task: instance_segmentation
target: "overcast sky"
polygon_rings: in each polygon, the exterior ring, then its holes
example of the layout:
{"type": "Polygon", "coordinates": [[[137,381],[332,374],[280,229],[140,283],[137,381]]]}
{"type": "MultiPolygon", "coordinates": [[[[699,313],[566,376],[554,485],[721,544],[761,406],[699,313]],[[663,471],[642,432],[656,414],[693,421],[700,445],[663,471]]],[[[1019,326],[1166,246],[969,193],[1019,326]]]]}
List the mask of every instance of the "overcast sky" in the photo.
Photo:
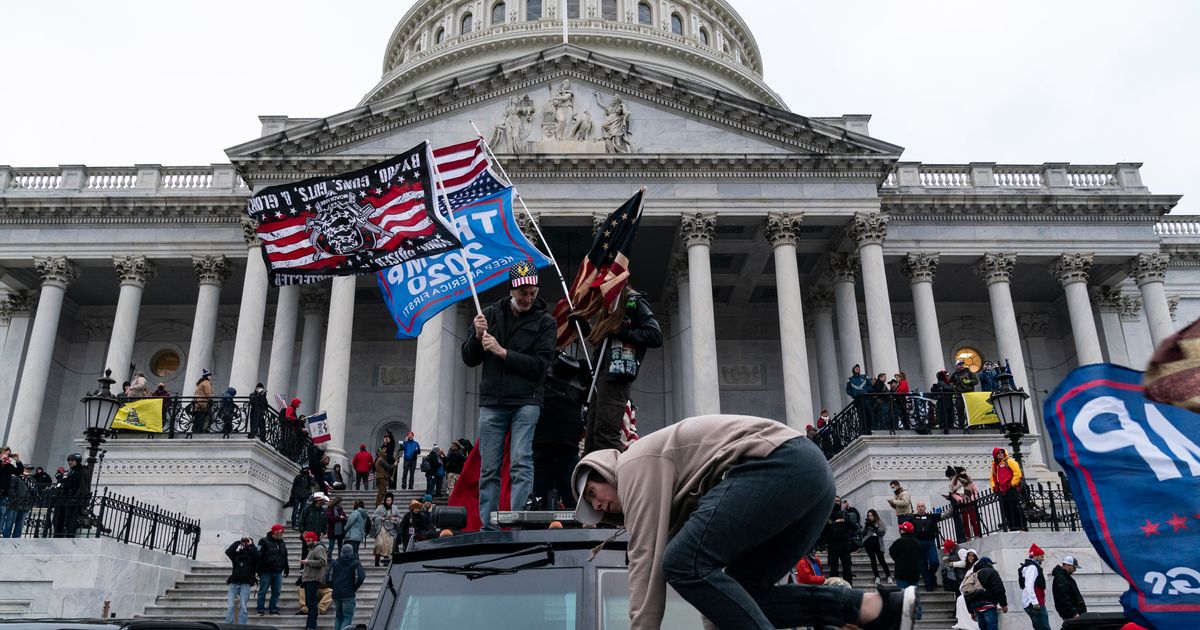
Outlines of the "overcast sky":
{"type": "MultiPolygon", "coordinates": [[[[1144,162],[1143,179],[1153,192],[1186,195],[1176,212],[1200,213],[1200,178],[1191,146],[1200,146],[1200,36],[1200,3],[1189,0],[990,1],[867,1],[729,0],[750,26],[762,50],[767,80],[795,113],[813,116],[870,113],[872,135],[905,147],[904,159],[935,163],[1144,162]]],[[[354,107],[379,78],[387,37],[413,1],[209,0],[203,2],[48,0],[7,3],[0,25],[0,59],[5,60],[0,92],[0,163],[14,166],[167,164],[188,165],[227,161],[223,149],[259,136],[258,114],[324,117],[354,107]]]]}

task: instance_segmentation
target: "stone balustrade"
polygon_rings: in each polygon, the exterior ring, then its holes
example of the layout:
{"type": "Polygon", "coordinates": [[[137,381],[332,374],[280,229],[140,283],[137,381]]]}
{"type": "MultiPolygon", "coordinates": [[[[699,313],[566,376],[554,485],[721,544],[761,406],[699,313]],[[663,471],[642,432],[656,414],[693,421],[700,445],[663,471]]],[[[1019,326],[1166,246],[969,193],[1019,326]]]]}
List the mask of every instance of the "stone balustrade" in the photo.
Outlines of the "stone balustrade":
{"type": "Polygon", "coordinates": [[[1159,223],[1154,227],[1155,234],[1161,238],[1200,238],[1200,216],[1180,216],[1178,217],[1163,217],[1163,221],[1159,223]]]}
{"type": "Polygon", "coordinates": [[[207,194],[220,193],[249,194],[249,188],[239,176],[232,165],[218,164],[209,166],[166,167],[159,165],[142,165],[119,167],[93,167],[74,165],[44,168],[17,168],[0,165],[0,195],[83,193],[105,192],[138,193],[202,193],[207,194]]]}
{"type": "Polygon", "coordinates": [[[1040,165],[1000,165],[993,163],[977,163],[953,165],[900,162],[884,181],[882,190],[916,194],[1009,193],[1025,194],[1031,192],[1149,193],[1140,178],[1140,163],[1120,163],[1113,165],[1076,165],[1064,163],[1047,163],[1040,165]]]}

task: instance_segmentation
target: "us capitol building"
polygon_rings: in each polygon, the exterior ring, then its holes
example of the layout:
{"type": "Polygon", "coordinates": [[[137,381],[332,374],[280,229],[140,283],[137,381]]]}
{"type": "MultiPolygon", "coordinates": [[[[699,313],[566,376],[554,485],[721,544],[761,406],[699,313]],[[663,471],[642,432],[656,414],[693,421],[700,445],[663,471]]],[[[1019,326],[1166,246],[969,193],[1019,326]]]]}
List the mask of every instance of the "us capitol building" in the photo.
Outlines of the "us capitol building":
{"type": "MultiPolygon", "coordinates": [[[[386,48],[381,77],[353,109],[317,119],[263,116],[261,136],[227,148],[229,163],[195,166],[130,165],[0,166],[0,366],[0,432],[25,461],[52,469],[78,446],[80,397],[107,366],[120,383],[134,367],[172,391],[189,397],[202,369],[212,370],[217,394],[230,385],[244,396],[261,380],[271,395],[302,398],[304,412],[328,411],[334,434],[328,450],[339,457],[411,427],[425,446],[476,433],[478,372],[464,366],[457,351],[471,315],[466,304],[442,313],[416,341],[398,340],[372,276],[309,285],[272,288],[244,205],[253,191],[269,185],[358,169],[429,139],[435,147],[471,140],[478,126],[540,224],[565,272],[572,273],[589,247],[594,221],[646,186],[646,212],[632,257],[633,285],[648,293],[666,334],[666,346],[650,353],[633,391],[643,433],[690,415],[721,411],[769,416],[803,429],[823,407],[835,413],[847,403],[843,384],[856,363],[868,374],[906,372],[914,389],[928,389],[936,372],[956,362],[1010,361],[1018,384],[1032,394],[1032,413],[1067,372],[1081,364],[1106,361],[1142,368],[1156,343],[1200,314],[1200,220],[1167,215],[1181,197],[1150,192],[1136,164],[927,164],[904,161],[903,148],[871,134],[868,115],[806,116],[793,112],[763,80],[764,61],[748,26],[725,0],[573,0],[568,2],[569,44],[563,44],[563,16],[555,0],[421,0],[399,21],[386,48]]],[[[542,273],[543,296],[551,303],[562,295],[551,269],[542,273]]]]}

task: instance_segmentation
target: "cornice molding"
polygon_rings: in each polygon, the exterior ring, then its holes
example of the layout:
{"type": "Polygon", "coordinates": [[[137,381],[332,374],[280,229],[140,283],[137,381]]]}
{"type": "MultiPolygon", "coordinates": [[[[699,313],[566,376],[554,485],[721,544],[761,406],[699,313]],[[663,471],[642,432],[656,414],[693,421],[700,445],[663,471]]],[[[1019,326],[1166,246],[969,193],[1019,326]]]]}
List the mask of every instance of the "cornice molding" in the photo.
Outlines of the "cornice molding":
{"type": "Polygon", "coordinates": [[[890,215],[896,221],[973,221],[1058,220],[1064,218],[1093,220],[1097,217],[1119,217],[1125,220],[1139,218],[1155,224],[1178,203],[1180,197],[1171,195],[1135,194],[1082,194],[1072,191],[1059,193],[1036,189],[1024,190],[1017,189],[1001,194],[952,194],[904,193],[880,190],[881,211],[890,215]]]}

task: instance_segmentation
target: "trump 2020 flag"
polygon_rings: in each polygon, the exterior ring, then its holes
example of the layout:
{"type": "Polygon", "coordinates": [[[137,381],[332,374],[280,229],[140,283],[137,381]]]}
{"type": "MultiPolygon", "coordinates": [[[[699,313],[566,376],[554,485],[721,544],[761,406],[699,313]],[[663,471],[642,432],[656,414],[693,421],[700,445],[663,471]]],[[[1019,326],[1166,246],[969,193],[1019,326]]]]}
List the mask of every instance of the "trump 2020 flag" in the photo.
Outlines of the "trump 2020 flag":
{"type": "Polygon", "coordinates": [[[434,158],[427,141],[405,153],[362,169],[332,177],[321,177],[265,188],[248,201],[247,212],[258,224],[257,231],[272,282],[277,286],[315,282],[334,276],[368,274],[406,261],[455,249],[460,245],[449,224],[436,209],[432,171],[434,158]]]}
{"type": "Polygon", "coordinates": [[[1057,460],[1064,466],[1086,533],[1102,559],[1128,582],[1131,588],[1120,597],[1128,619],[1157,630],[1200,628],[1200,414],[1146,399],[1140,372],[1104,363],[1080,367],[1067,376],[1044,405],[1044,416],[1057,460]]]}
{"type": "Polygon", "coordinates": [[[163,411],[164,398],[147,398],[127,402],[118,409],[112,424],[113,429],[129,430],[158,433],[162,433],[163,411]]]}
{"type": "Polygon", "coordinates": [[[331,439],[330,429],[328,423],[327,413],[323,411],[307,417],[307,427],[310,439],[315,444],[323,443],[331,439]]]}
{"type": "Polygon", "coordinates": [[[407,262],[376,274],[384,301],[396,325],[398,338],[413,338],[419,335],[425,322],[446,308],[471,295],[466,274],[470,273],[479,292],[507,281],[509,267],[520,261],[531,260],[537,268],[548,266],[552,263],[529,242],[521,232],[513,214],[511,187],[455,209],[454,220],[457,233],[463,244],[462,249],[407,262]]]}

